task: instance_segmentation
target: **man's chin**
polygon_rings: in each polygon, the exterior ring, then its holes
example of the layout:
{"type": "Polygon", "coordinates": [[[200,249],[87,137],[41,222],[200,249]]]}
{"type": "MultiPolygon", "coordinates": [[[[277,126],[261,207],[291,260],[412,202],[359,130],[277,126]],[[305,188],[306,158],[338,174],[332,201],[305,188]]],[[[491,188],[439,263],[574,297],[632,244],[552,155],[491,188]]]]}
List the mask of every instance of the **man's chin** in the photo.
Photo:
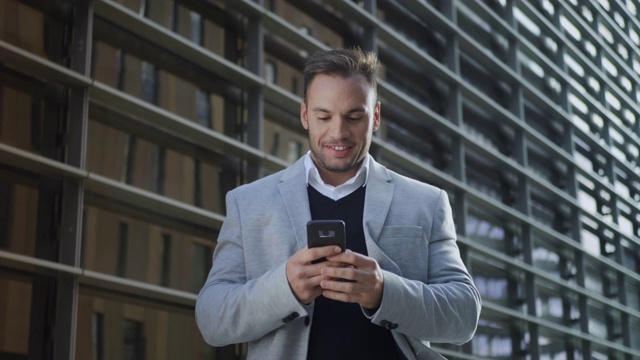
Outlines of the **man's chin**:
{"type": "Polygon", "coordinates": [[[353,158],[339,158],[331,157],[329,162],[326,155],[321,158],[315,157],[314,162],[321,167],[330,172],[335,173],[344,173],[352,171],[358,168],[361,162],[355,162],[353,158]]]}

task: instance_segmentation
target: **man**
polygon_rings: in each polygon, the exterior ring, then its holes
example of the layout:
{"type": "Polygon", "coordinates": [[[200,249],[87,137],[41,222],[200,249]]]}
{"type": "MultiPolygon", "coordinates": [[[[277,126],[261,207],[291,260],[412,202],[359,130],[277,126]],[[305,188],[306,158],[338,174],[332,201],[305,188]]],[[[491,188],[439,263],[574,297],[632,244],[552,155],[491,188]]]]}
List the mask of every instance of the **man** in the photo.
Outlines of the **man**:
{"type": "Polygon", "coordinates": [[[479,295],[460,257],[448,197],[444,191],[394,173],[376,162],[368,153],[373,132],[379,128],[381,104],[377,101],[376,78],[378,62],[374,54],[354,49],[321,51],[310,58],[305,67],[304,101],[301,105],[301,123],[308,132],[310,152],[285,170],[230,191],[226,196],[227,216],[220,232],[211,271],[196,303],[196,321],[206,341],[215,347],[248,341],[248,359],[430,359],[440,357],[428,348],[430,342],[465,343],[475,334],[481,305],[479,295]],[[307,248],[306,223],[312,219],[338,219],[346,222],[347,251],[343,252],[336,246],[307,248]],[[313,260],[325,257],[328,261],[317,263],[313,260]]]}

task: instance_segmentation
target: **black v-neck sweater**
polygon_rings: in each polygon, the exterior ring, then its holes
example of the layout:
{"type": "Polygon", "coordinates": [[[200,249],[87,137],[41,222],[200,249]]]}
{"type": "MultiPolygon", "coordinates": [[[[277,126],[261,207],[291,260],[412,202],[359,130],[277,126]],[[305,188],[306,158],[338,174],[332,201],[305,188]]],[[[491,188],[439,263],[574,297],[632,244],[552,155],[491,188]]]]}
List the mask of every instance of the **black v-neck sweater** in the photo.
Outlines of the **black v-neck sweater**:
{"type": "MultiPolygon", "coordinates": [[[[403,358],[399,352],[390,331],[373,323],[365,317],[359,305],[355,303],[345,303],[331,300],[321,296],[315,300],[307,360],[335,360],[382,359],[386,360],[403,358]]],[[[365,193],[365,187],[361,187],[349,195],[336,201],[324,196],[309,185],[308,192],[312,220],[326,220],[335,219],[344,221],[346,228],[346,247],[352,251],[367,255],[367,251],[363,229],[363,216],[365,193]]]]}

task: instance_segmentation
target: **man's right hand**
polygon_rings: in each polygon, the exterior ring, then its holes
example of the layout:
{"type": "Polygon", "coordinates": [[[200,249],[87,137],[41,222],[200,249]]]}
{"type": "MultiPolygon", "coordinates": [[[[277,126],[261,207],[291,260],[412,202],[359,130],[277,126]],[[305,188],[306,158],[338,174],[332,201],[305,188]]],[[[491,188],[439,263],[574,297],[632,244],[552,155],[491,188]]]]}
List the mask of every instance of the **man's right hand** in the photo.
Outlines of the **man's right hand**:
{"type": "Polygon", "coordinates": [[[340,253],[341,249],[337,246],[326,246],[324,247],[310,248],[306,247],[298,251],[288,259],[286,266],[286,274],[288,282],[294,294],[300,303],[307,305],[311,303],[315,298],[322,294],[323,289],[319,286],[322,280],[321,269],[327,266],[336,266],[326,261],[312,265],[312,261],[340,253]]]}

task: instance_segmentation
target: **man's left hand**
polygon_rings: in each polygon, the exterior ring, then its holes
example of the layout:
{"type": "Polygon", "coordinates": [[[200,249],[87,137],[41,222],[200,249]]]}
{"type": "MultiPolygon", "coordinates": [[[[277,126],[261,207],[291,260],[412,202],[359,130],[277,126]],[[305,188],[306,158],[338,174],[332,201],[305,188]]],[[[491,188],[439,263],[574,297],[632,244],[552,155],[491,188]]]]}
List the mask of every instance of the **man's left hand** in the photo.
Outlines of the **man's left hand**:
{"type": "Polygon", "coordinates": [[[384,280],[382,272],[377,262],[372,258],[347,250],[347,251],[336,255],[327,257],[328,261],[342,265],[337,267],[324,267],[321,272],[324,277],[320,284],[323,290],[322,294],[327,298],[343,302],[356,303],[367,309],[377,309],[380,305],[382,297],[384,280]]]}

